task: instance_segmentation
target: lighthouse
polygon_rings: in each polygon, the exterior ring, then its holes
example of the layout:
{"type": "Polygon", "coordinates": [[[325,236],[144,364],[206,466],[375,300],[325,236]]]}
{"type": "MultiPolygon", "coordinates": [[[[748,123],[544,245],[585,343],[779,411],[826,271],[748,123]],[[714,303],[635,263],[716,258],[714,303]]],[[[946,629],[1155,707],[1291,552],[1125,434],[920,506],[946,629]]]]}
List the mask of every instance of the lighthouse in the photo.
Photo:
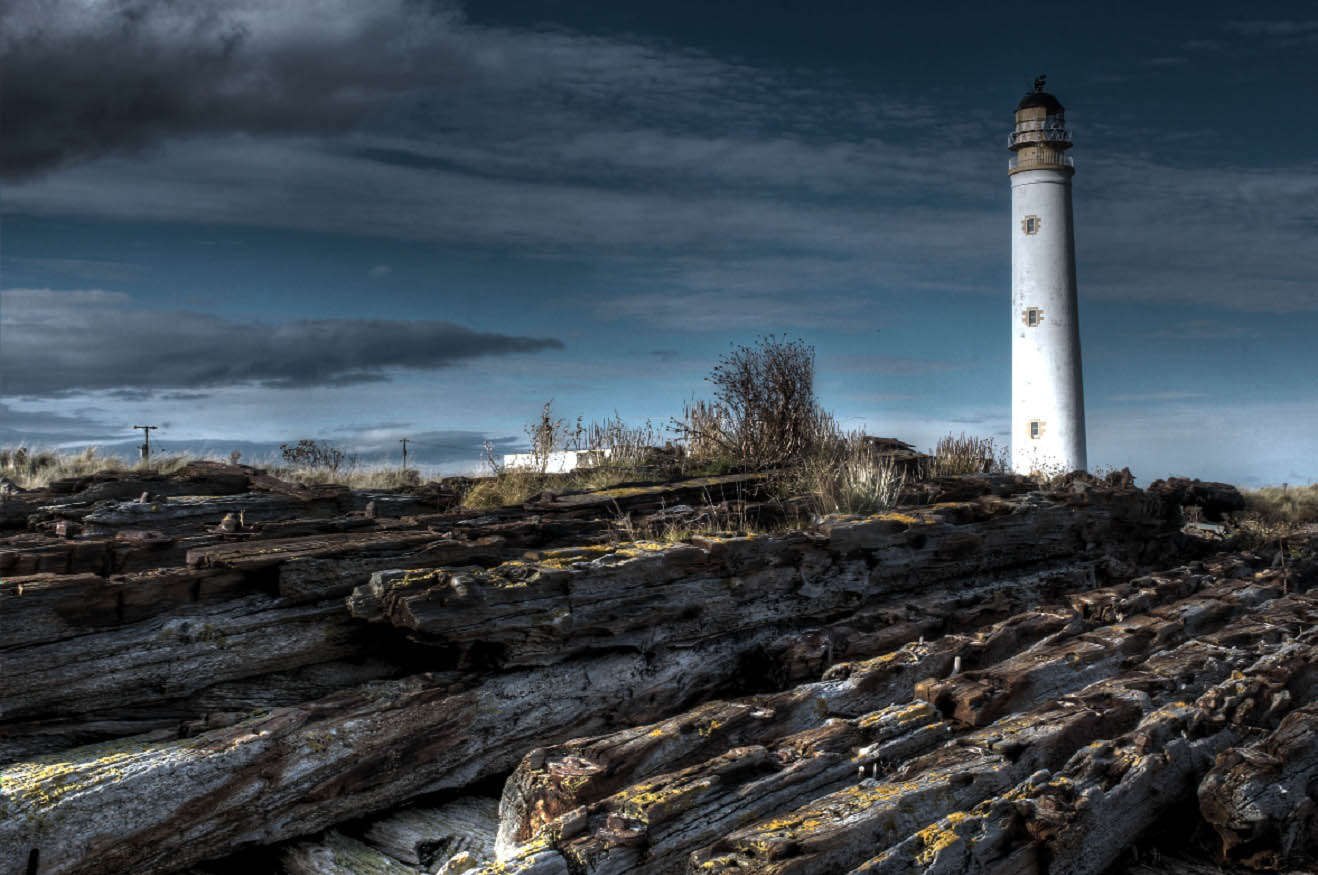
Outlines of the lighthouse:
{"type": "Polygon", "coordinates": [[[1012,343],[1012,427],[1010,440],[1012,467],[1017,472],[1063,473],[1087,467],[1071,189],[1075,161],[1067,152],[1072,144],[1060,100],[1045,91],[1045,77],[1040,76],[1015,109],[1015,128],[1009,136],[1010,157],[1012,268],[1011,321],[1012,343]]]}

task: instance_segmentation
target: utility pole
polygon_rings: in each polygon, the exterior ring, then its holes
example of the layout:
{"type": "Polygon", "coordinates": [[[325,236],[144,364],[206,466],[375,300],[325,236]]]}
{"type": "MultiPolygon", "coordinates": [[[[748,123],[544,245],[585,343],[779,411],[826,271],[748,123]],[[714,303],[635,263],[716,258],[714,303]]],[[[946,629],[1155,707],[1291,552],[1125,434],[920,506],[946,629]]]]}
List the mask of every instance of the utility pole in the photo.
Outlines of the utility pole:
{"type": "Polygon", "coordinates": [[[149,437],[149,432],[158,428],[157,426],[143,426],[139,425],[132,428],[136,429],[140,429],[144,431],[144,444],[140,446],[141,458],[143,462],[149,461],[150,452],[149,437]]]}
{"type": "Polygon", "coordinates": [[[407,446],[409,442],[409,438],[399,439],[402,444],[402,467],[404,471],[407,469],[407,446]]]}

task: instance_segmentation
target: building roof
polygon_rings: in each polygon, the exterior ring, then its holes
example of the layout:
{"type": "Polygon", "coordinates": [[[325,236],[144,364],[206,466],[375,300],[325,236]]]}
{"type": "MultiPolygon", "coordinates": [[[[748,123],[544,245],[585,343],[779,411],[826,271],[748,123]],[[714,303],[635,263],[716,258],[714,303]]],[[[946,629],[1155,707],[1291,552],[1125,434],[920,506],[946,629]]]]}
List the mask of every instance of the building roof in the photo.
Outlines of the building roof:
{"type": "Polygon", "coordinates": [[[1040,106],[1045,107],[1047,114],[1059,114],[1064,112],[1063,106],[1055,96],[1043,91],[1034,91],[1027,93],[1020,101],[1017,110],[1040,106]]]}
{"type": "Polygon", "coordinates": [[[1044,90],[1046,85],[1047,74],[1042,74],[1034,80],[1034,90],[1026,94],[1018,104],[1017,110],[1043,106],[1048,115],[1060,114],[1064,111],[1062,105],[1058,99],[1044,90]]]}

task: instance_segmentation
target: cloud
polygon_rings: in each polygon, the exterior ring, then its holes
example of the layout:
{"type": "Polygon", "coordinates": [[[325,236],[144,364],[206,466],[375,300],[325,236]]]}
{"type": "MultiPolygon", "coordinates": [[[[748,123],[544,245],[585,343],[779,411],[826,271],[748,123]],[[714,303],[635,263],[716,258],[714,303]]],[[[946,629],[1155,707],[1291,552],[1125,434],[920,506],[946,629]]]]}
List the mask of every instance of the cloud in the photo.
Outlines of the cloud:
{"type": "MultiPolygon", "coordinates": [[[[5,177],[15,180],[100,156],[147,150],[170,139],[217,135],[335,136],[356,130],[418,127],[430,123],[475,123],[507,140],[526,140],[545,117],[592,113],[601,108],[632,121],[675,112],[687,120],[743,120],[747,103],[767,104],[773,84],[754,70],[697,53],[660,49],[634,40],[590,36],[551,29],[492,28],[469,23],[453,1],[259,0],[221,5],[202,0],[10,0],[0,13],[0,48],[6,83],[6,136],[0,154],[5,177]]],[[[928,121],[927,111],[869,101],[856,109],[869,117],[886,116],[905,124],[928,121]]],[[[822,108],[794,115],[793,126],[806,129],[828,117],[822,108]]]]}
{"type": "Polygon", "coordinates": [[[202,0],[108,0],[91,4],[73,0],[9,0],[0,16],[0,54],[4,59],[6,134],[0,154],[5,177],[16,179],[103,154],[147,149],[164,138],[214,132],[338,133],[397,111],[419,82],[471,83],[480,78],[481,59],[447,37],[457,14],[445,4],[398,3],[362,4],[346,0],[227,4],[228,8],[202,0]]]}
{"type": "Polygon", "coordinates": [[[424,430],[370,428],[344,429],[343,445],[358,453],[362,461],[371,462],[401,460],[400,438],[407,437],[409,465],[444,465],[460,462],[473,464],[482,457],[485,441],[489,442],[496,454],[515,451],[526,444],[526,437],[498,436],[475,430],[424,430]]]}
{"type": "Polygon", "coordinates": [[[1207,397],[1206,393],[1175,391],[1161,391],[1163,392],[1140,393],[1109,396],[1107,400],[1115,402],[1171,401],[1176,400],[1183,400],[1207,397]]]}
{"type": "Polygon", "coordinates": [[[844,393],[842,397],[853,401],[862,402],[877,403],[920,400],[921,396],[898,393],[844,393]]]}
{"type": "Polygon", "coordinates": [[[254,383],[270,388],[298,388],[387,381],[395,372],[436,370],[475,358],[563,348],[559,340],[478,332],[450,322],[431,320],[364,320],[322,319],[267,323],[241,323],[201,312],[153,310],[139,305],[127,295],[102,291],[7,290],[0,311],[0,395],[57,396],[77,391],[108,389],[125,397],[156,389],[194,389],[254,383]]]}
{"type": "MultiPolygon", "coordinates": [[[[1318,480],[1318,401],[1225,404],[1211,399],[1206,401],[1120,407],[1091,412],[1087,418],[1088,458],[1091,470],[1130,467],[1141,485],[1170,476],[1191,476],[1251,487],[1288,480],[1294,484],[1318,480]]],[[[980,435],[994,435],[997,447],[1008,446],[1009,414],[998,408],[932,409],[926,407],[917,412],[884,412],[861,424],[867,434],[896,436],[922,449],[932,448],[942,436],[967,430],[980,435]]]]}
{"type": "Polygon", "coordinates": [[[1289,45],[1318,40],[1318,19],[1299,19],[1295,20],[1242,20],[1226,22],[1223,26],[1225,30],[1245,36],[1269,38],[1289,45]]]}
{"type": "Polygon", "coordinates": [[[382,278],[392,274],[392,269],[389,265],[377,264],[369,269],[367,272],[369,277],[376,278],[382,278]]]}
{"type": "MultiPolygon", "coordinates": [[[[1002,116],[950,104],[936,93],[914,108],[850,81],[759,68],[668,45],[546,28],[500,28],[474,24],[446,3],[332,0],[248,1],[216,11],[202,0],[138,0],[89,6],[66,0],[16,0],[5,7],[6,70],[52,70],[51,76],[6,76],[7,208],[15,212],[262,226],[423,240],[454,247],[485,247],[527,258],[586,258],[618,292],[595,306],[602,317],[650,322],[678,330],[755,330],[794,324],[838,329],[863,323],[883,296],[932,293],[1003,294],[1007,261],[1002,116]]],[[[1125,124],[1116,144],[1095,123],[1077,135],[1076,213],[1082,297],[1177,302],[1277,313],[1318,310],[1318,249],[1312,246],[1318,174],[1307,153],[1276,151],[1274,167],[1190,167],[1177,150],[1139,151],[1167,141],[1152,117],[1145,129],[1125,124]]],[[[1305,22],[1246,22],[1239,31],[1281,37],[1304,33],[1305,22]]],[[[342,372],[338,380],[370,380],[379,374],[342,372]]]]}
{"type": "Polygon", "coordinates": [[[909,375],[944,372],[964,369],[966,364],[953,361],[903,357],[883,355],[845,355],[830,358],[826,363],[828,370],[833,371],[909,375]]]}
{"type": "MultiPolygon", "coordinates": [[[[479,431],[450,430],[419,433],[416,439],[408,439],[408,466],[420,468],[427,476],[454,473],[480,473],[484,442],[488,440],[496,456],[523,449],[526,439],[507,436],[488,435],[479,431]]],[[[153,454],[180,455],[227,460],[231,452],[238,450],[241,463],[262,466],[280,464],[281,442],[218,438],[172,439],[152,437],[153,454]]],[[[101,455],[136,460],[141,438],[109,437],[93,438],[83,435],[43,434],[35,441],[29,440],[26,445],[38,449],[55,448],[65,452],[77,452],[86,447],[95,446],[101,455]]],[[[397,466],[401,461],[400,445],[396,443],[364,441],[347,438],[331,442],[355,457],[360,466],[397,466]]],[[[9,439],[7,430],[0,426],[0,446],[14,446],[18,441],[9,439]]]]}
{"type": "Polygon", "coordinates": [[[1163,329],[1136,334],[1140,337],[1158,339],[1183,340],[1224,340],[1253,338],[1258,336],[1258,331],[1249,326],[1237,323],[1227,323],[1206,319],[1185,320],[1163,329]]]}
{"type": "Polygon", "coordinates": [[[6,255],[4,259],[10,272],[16,268],[21,272],[36,270],[75,278],[83,281],[106,282],[123,282],[137,280],[147,273],[146,269],[138,265],[119,261],[96,259],[58,258],[46,258],[10,255],[6,255]]]}
{"type": "Polygon", "coordinates": [[[29,446],[41,447],[72,438],[83,439],[110,432],[97,418],[76,412],[17,409],[0,401],[0,446],[12,446],[24,441],[29,446]]]}
{"type": "Polygon", "coordinates": [[[1109,465],[1118,468],[1129,465],[1142,483],[1172,475],[1193,476],[1254,487],[1290,478],[1291,482],[1318,479],[1318,466],[1305,471],[1304,466],[1318,459],[1318,403],[1311,399],[1285,402],[1224,404],[1219,401],[1112,408],[1087,418],[1090,467],[1109,465]]]}

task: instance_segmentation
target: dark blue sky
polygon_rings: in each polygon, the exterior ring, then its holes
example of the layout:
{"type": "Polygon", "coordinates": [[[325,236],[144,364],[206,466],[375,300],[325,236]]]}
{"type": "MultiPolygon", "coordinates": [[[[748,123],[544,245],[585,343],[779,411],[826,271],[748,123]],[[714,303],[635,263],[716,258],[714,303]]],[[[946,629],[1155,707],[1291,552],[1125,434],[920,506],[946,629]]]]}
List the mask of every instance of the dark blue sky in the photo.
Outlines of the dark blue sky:
{"type": "Polygon", "coordinates": [[[1123,4],[1011,14],[982,3],[932,7],[848,3],[349,2],[102,2],[17,0],[0,10],[3,250],[0,260],[0,443],[110,443],[143,418],[166,424],[159,435],[212,448],[323,436],[369,452],[416,437],[424,462],[473,467],[485,436],[510,446],[546,399],[565,417],[665,420],[696,394],[719,352],[774,331],[815,345],[820,396],[845,424],[930,445],[949,430],[1007,437],[1009,388],[1009,238],[1005,140],[1015,102],[1041,71],[1067,107],[1078,170],[1074,188],[1091,465],[1130,466],[1142,480],[1177,472],[1249,483],[1312,480],[1318,472],[1318,156],[1318,14],[1310,4],[1123,4]]]}

